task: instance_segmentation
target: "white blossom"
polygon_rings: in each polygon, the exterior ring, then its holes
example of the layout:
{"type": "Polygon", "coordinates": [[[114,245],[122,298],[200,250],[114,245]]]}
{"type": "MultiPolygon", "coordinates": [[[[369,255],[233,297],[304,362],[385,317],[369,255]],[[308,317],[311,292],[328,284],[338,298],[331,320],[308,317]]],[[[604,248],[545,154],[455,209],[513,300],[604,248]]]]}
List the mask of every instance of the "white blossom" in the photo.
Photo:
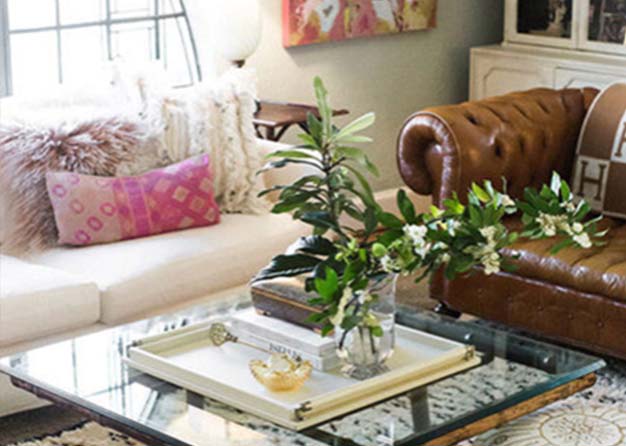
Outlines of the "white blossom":
{"type": "Polygon", "coordinates": [[[487,255],[486,255],[481,258],[481,262],[483,265],[485,270],[485,274],[488,275],[494,274],[500,272],[501,259],[499,254],[497,252],[493,252],[487,255]]]}
{"type": "Polygon", "coordinates": [[[579,245],[583,248],[588,248],[592,247],[592,243],[588,234],[584,232],[579,233],[573,236],[573,240],[579,245]]]}
{"type": "Polygon", "coordinates": [[[417,255],[421,257],[425,257],[427,255],[431,248],[431,244],[427,243],[424,243],[423,245],[417,246],[414,247],[414,251],[417,255]]]}
{"type": "Polygon", "coordinates": [[[489,275],[500,272],[501,268],[501,255],[496,251],[497,242],[496,238],[498,233],[498,228],[495,226],[488,226],[480,229],[481,235],[486,239],[486,243],[482,243],[477,246],[470,247],[465,250],[483,265],[485,274],[489,275]]]}
{"type": "Polygon", "coordinates": [[[353,293],[351,287],[346,287],[338,304],[337,312],[333,316],[328,319],[335,327],[340,326],[343,321],[345,317],[345,312],[346,308],[352,297],[353,293]]]}
{"type": "Polygon", "coordinates": [[[487,240],[487,244],[490,246],[495,246],[496,242],[497,228],[494,226],[488,226],[480,229],[480,232],[483,237],[487,240]]]}
{"type": "Polygon", "coordinates": [[[453,236],[456,234],[456,230],[460,227],[461,223],[456,220],[450,220],[447,225],[447,227],[449,234],[453,236]]]}
{"type": "Polygon", "coordinates": [[[423,258],[429,251],[431,246],[425,239],[428,229],[425,225],[405,225],[403,229],[405,234],[409,239],[413,246],[415,254],[423,258]]]}
{"type": "Polygon", "coordinates": [[[380,259],[381,268],[386,272],[391,273],[395,271],[397,266],[395,261],[388,255],[386,255],[381,258],[380,259]]]}
{"type": "Polygon", "coordinates": [[[569,233],[570,229],[569,224],[567,221],[567,215],[556,215],[548,214],[541,212],[536,219],[545,235],[549,237],[555,236],[558,230],[562,230],[569,233]]]}
{"type": "Polygon", "coordinates": [[[515,205],[515,201],[507,194],[502,194],[501,197],[501,202],[504,207],[514,207],[515,205]]]}
{"type": "Polygon", "coordinates": [[[576,234],[579,234],[583,232],[584,228],[584,227],[581,223],[577,222],[571,226],[572,231],[576,234]]]}
{"type": "Polygon", "coordinates": [[[367,291],[364,291],[360,293],[358,297],[358,300],[361,305],[366,304],[372,301],[373,300],[373,296],[367,291]]]}
{"type": "Polygon", "coordinates": [[[420,245],[424,244],[424,238],[427,233],[427,227],[423,225],[405,225],[403,229],[406,236],[411,240],[414,245],[420,245]]]}
{"type": "Polygon", "coordinates": [[[450,254],[446,252],[442,254],[440,259],[442,263],[446,264],[450,262],[451,258],[450,254]]]}

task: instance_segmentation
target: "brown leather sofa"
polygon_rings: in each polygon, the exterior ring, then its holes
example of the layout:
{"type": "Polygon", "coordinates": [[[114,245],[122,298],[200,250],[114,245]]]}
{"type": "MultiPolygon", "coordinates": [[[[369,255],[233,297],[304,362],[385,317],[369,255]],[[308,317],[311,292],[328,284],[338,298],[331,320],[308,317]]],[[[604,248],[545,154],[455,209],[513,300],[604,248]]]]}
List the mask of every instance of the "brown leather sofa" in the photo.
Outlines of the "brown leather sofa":
{"type": "MultiPolygon", "coordinates": [[[[401,175],[408,186],[419,194],[431,195],[436,205],[456,191],[462,196],[472,183],[489,179],[499,185],[502,177],[506,178],[510,194],[519,197],[527,186],[539,187],[549,180],[552,171],[557,170],[566,180],[570,177],[577,139],[587,110],[597,91],[593,89],[565,90],[537,89],[479,101],[427,109],[410,117],[401,131],[398,147],[398,162],[401,175]]],[[[503,272],[490,276],[475,274],[449,281],[438,274],[431,284],[431,295],[452,309],[510,325],[599,352],[626,358],[626,225],[621,220],[607,219],[604,223],[610,227],[606,246],[586,250],[566,249],[554,256],[549,255],[551,241],[527,241],[516,244],[507,254],[518,254],[517,271],[513,274],[503,272]]]]}

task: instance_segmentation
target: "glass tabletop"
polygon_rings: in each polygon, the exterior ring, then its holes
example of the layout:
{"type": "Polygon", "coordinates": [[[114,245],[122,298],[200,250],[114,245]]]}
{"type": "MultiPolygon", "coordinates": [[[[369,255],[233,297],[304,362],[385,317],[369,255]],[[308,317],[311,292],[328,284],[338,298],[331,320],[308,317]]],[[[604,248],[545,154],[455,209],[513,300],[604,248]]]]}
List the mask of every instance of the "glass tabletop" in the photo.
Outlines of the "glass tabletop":
{"type": "Polygon", "coordinates": [[[0,359],[0,371],[54,395],[76,407],[84,409],[164,444],[200,446],[265,445],[397,445],[422,444],[592,373],[605,366],[602,360],[585,354],[501,331],[479,321],[461,321],[449,319],[431,312],[401,306],[397,315],[398,323],[450,339],[473,345],[482,355],[482,364],[470,370],[302,432],[293,432],[221,403],[164,382],[128,367],[123,360],[126,347],[137,339],[209,319],[217,321],[227,319],[237,310],[251,305],[249,293],[239,290],[220,298],[173,314],[153,318],[0,359]]]}

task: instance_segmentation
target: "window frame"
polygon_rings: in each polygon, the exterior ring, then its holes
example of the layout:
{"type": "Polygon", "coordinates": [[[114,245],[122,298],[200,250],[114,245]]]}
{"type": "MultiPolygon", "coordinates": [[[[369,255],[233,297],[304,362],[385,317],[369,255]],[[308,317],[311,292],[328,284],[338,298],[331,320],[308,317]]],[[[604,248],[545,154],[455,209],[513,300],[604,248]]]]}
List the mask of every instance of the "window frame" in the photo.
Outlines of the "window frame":
{"type": "Polygon", "coordinates": [[[184,0],[176,0],[180,5],[180,11],[178,12],[164,14],[159,11],[159,0],[153,0],[155,8],[154,14],[133,17],[115,18],[111,17],[111,0],[105,0],[105,18],[102,20],[64,24],[60,23],[60,0],[50,0],[55,2],[56,16],[54,25],[9,30],[8,0],[0,0],[0,96],[11,96],[12,90],[11,48],[10,46],[11,35],[52,31],[56,33],[57,45],[57,56],[59,68],[58,79],[61,84],[63,80],[63,72],[61,40],[61,32],[64,30],[101,27],[106,34],[106,51],[108,60],[112,60],[112,44],[113,26],[120,24],[127,24],[154,21],[155,25],[154,35],[155,55],[156,60],[160,60],[162,42],[160,25],[164,20],[175,19],[184,21],[186,29],[181,31],[188,34],[190,49],[183,43],[185,50],[185,55],[193,82],[202,81],[202,72],[195,38],[184,0]]]}
{"type": "Polygon", "coordinates": [[[0,97],[10,95],[12,90],[11,80],[10,42],[8,24],[8,0],[0,0],[0,97]]]}

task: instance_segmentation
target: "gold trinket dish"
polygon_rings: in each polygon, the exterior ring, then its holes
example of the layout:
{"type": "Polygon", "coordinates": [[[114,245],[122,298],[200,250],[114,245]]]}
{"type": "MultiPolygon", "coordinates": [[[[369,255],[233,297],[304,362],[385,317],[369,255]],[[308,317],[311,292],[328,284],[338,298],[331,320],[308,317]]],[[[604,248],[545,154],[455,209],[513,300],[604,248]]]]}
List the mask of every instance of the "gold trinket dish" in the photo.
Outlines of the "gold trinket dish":
{"type": "Polygon", "coordinates": [[[280,392],[295,391],[299,390],[310,376],[312,371],[312,364],[308,361],[296,361],[284,354],[273,353],[267,362],[259,360],[254,360],[250,361],[250,369],[255,379],[269,390],[275,392],[280,392]]]}

